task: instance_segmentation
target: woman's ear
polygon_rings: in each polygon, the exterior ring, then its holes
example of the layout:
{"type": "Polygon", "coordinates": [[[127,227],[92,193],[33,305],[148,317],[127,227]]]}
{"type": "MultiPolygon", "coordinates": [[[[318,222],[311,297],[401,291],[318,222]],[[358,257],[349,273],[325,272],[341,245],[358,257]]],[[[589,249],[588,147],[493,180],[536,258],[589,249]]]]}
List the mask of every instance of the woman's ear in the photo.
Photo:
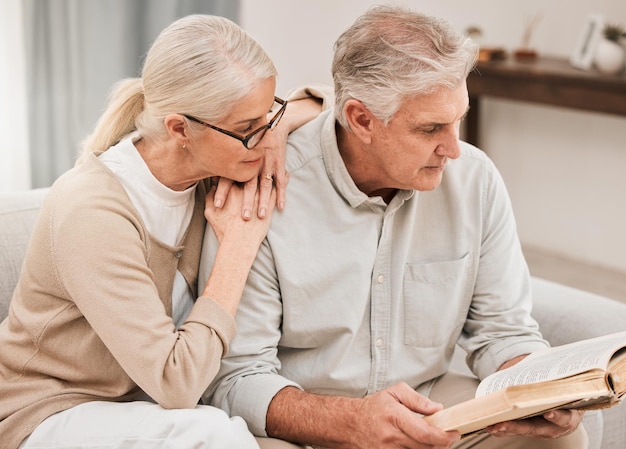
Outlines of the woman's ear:
{"type": "Polygon", "coordinates": [[[188,124],[184,117],[179,114],[169,114],[164,120],[164,124],[167,130],[169,135],[175,140],[176,140],[180,147],[184,147],[189,139],[189,135],[188,124]]]}
{"type": "Polygon", "coordinates": [[[345,116],[353,134],[366,144],[370,144],[372,139],[373,126],[374,118],[370,111],[360,101],[353,99],[346,101],[344,108],[345,116]]]}

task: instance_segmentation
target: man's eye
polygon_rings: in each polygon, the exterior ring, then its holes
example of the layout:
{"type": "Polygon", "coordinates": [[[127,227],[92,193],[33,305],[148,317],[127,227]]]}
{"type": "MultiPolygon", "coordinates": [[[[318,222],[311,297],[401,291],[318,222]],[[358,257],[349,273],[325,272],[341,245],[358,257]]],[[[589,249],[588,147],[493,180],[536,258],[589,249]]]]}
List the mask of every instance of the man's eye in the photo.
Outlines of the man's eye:
{"type": "Polygon", "coordinates": [[[441,128],[438,126],[430,126],[432,127],[422,128],[422,132],[426,134],[432,134],[438,131],[441,128]]]}

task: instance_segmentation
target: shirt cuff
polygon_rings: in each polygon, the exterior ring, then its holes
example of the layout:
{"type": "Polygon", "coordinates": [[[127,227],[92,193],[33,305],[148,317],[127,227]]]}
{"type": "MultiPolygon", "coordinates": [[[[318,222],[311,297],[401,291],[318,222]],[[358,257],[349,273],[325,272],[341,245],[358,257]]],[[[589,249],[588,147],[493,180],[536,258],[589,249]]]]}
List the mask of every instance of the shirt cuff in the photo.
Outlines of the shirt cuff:
{"type": "Polygon", "coordinates": [[[232,416],[241,416],[247,423],[250,431],[256,436],[267,437],[266,428],[266,417],[270,402],[279,391],[286,387],[291,386],[303,390],[300,386],[293,382],[279,375],[271,374],[255,374],[240,379],[237,384],[229,393],[229,402],[231,406],[230,412],[232,416]]]}
{"type": "Polygon", "coordinates": [[[508,341],[504,343],[492,346],[481,354],[477,356],[473,363],[474,367],[473,371],[478,377],[481,380],[498,370],[499,367],[506,362],[518,356],[532,353],[532,352],[544,349],[549,346],[545,340],[529,341],[526,339],[522,342],[512,343],[508,341]]]}

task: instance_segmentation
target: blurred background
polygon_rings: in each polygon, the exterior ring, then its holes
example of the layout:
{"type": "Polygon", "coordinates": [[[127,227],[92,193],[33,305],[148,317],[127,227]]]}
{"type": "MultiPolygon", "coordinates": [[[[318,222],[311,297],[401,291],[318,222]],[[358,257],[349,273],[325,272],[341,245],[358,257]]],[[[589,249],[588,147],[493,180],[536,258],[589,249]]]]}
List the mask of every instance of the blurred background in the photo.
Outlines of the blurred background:
{"type": "MultiPolygon", "coordinates": [[[[510,53],[522,45],[526,29],[533,28],[527,44],[539,54],[567,58],[574,52],[590,14],[601,14],[608,22],[626,25],[626,2],[622,0],[571,0],[565,3],[554,0],[528,0],[521,2],[494,0],[417,0],[393,1],[335,0],[1,0],[0,5],[0,124],[4,141],[0,148],[0,192],[49,185],[73,164],[81,140],[90,131],[101,112],[111,86],[121,78],[139,75],[143,55],[160,30],[178,17],[193,13],[219,14],[233,19],[258,40],[272,57],[280,73],[276,94],[283,97],[291,89],[307,83],[331,83],[330,66],[334,39],[366,9],[378,3],[398,4],[448,19],[460,32],[474,26],[481,29],[480,45],[502,47],[510,53]]],[[[481,145],[500,169],[512,199],[520,235],[533,274],[619,298],[626,298],[626,117],[488,98],[481,103],[481,145]]],[[[615,77],[626,78],[623,71],[615,77]]]]}

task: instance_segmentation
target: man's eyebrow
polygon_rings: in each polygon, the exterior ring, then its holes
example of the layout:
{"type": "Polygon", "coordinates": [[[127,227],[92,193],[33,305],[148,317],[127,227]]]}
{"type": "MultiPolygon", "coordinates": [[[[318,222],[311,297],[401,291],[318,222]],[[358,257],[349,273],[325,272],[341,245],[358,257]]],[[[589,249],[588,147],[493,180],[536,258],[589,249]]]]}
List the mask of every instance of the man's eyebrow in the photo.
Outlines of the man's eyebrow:
{"type": "MultiPolygon", "coordinates": [[[[438,122],[432,121],[434,122],[430,122],[418,123],[417,128],[423,127],[442,126],[450,124],[451,123],[438,122]]],[[[464,121],[467,116],[469,112],[470,108],[469,104],[468,106],[463,114],[460,118],[459,121],[464,121]]]]}

